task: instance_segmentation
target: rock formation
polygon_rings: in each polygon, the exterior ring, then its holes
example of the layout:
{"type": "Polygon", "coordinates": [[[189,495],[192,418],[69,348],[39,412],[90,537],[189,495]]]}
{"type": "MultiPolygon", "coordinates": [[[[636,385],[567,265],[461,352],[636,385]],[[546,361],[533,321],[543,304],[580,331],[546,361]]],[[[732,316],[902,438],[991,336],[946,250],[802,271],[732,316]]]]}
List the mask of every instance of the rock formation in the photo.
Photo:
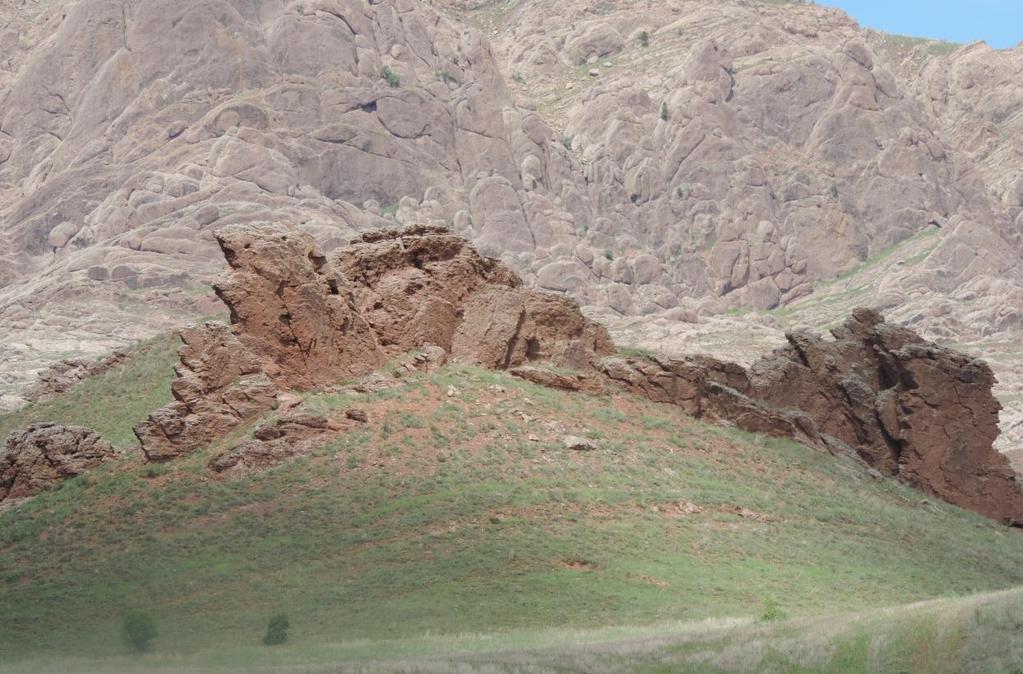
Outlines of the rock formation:
{"type": "Polygon", "coordinates": [[[693,415],[729,422],[745,430],[792,438],[824,448],[854,451],[874,468],[948,501],[1009,524],[1023,525],[1023,490],[1006,457],[994,449],[1000,405],[991,393],[995,378],[987,364],[926,341],[910,330],[886,323],[877,311],[857,309],[841,328],[833,330],[833,341],[807,332],[789,333],[789,345],[758,361],[749,369],[705,357],[671,360],[654,358],[606,359],[599,367],[609,379],[653,400],[677,404],[693,415]]]}
{"type": "Polygon", "coordinates": [[[257,428],[254,438],[217,455],[209,464],[214,472],[265,468],[307,451],[364,418],[357,413],[339,421],[308,413],[289,391],[329,387],[378,369],[388,358],[399,357],[398,373],[428,370],[451,358],[501,369],[538,384],[568,390],[598,392],[616,386],[658,402],[679,405],[689,414],[835,451],[855,452],[875,469],[956,504],[1010,524],[1023,524],[1023,492],[1006,458],[994,449],[1000,405],[991,393],[995,379],[987,364],[926,341],[911,330],[886,323],[877,311],[857,308],[830,341],[807,331],[789,333],[787,346],[747,367],[700,355],[677,359],[613,356],[615,347],[604,328],[585,317],[570,299],[525,288],[517,275],[500,262],[480,256],[465,240],[440,227],[422,226],[369,233],[329,257],[323,254],[309,235],[291,226],[233,225],[215,233],[231,270],[215,288],[230,310],[231,326],[213,322],[180,331],[183,345],[172,391],[176,401],[155,412],[135,430],[149,461],[168,460],[208,446],[281,406],[280,415],[257,428]]]}
{"type": "MultiPolygon", "coordinates": [[[[452,357],[504,369],[532,361],[585,369],[614,350],[606,329],[584,318],[573,301],[525,288],[518,277],[501,263],[481,257],[466,241],[442,228],[425,226],[371,233],[329,260],[322,254],[310,235],[295,228],[266,225],[237,225],[218,230],[216,235],[231,270],[215,288],[230,311],[232,325],[209,323],[182,331],[181,363],[172,390],[176,401],[155,412],[135,429],[148,460],[163,461],[209,445],[247,421],[259,418],[274,406],[278,392],[322,388],[373,371],[388,357],[422,348],[425,353],[411,359],[410,370],[452,357]]],[[[254,446],[215,461],[224,469],[246,461],[263,464],[287,452],[279,441],[272,446],[254,446]]]]}
{"type": "Polygon", "coordinates": [[[300,411],[292,411],[259,426],[254,432],[252,439],[217,455],[209,463],[209,467],[216,473],[242,469],[263,469],[275,466],[292,457],[303,454],[323,442],[323,438],[326,434],[342,430],[341,426],[322,416],[314,415],[300,411]]]}
{"type": "Polygon", "coordinates": [[[986,363],[926,341],[908,329],[886,323],[876,311],[860,309],[833,333],[833,342],[807,333],[789,334],[789,346],[753,365],[749,395],[776,409],[799,409],[814,419],[819,431],[853,448],[875,468],[948,501],[1005,522],[1023,525],[1023,493],[1007,458],[992,448],[998,433],[999,403],[992,394],[994,376],[986,363]]]}
{"type": "Polygon", "coordinates": [[[369,372],[382,364],[384,356],[370,327],[357,310],[345,279],[331,266],[311,236],[293,229],[255,225],[237,225],[220,229],[215,234],[231,270],[226,279],[217,283],[214,289],[230,310],[232,330],[242,344],[259,359],[262,371],[284,388],[313,388],[369,372]]]}
{"type": "Polygon", "coordinates": [[[180,365],[176,368],[177,376],[171,387],[175,401],[154,412],[134,429],[148,461],[165,461],[191,452],[224,436],[246,421],[263,415],[274,407],[277,389],[261,368],[261,363],[238,339],[225,324],[209,322],[202,325],[186,328],[179,333],[183,343],[180,353],[180,365]]]}
{"type": "Polygon", "coordinates": [[[415,227],[402,231],[392,230],[364,235],[360,241],[338,251],[333,258],[341,274],[353,284],[359,310],[369,321],[383,346],[398,353],[426,344],[435,344],[449,351],[453,357],[490,367],[506,369],[531,361],[542,361],[561,366],[583,368],[615,349],[605,329],[583,317],[576,303],[567,298],[526,289],[515,272],[495,260],[483,258],[463,239],[439,227],[415,227]]]}
{"type": "Polygon", "coordinates": [[[10,434],[6,442],[6,448],[0,455],[0,500],[28,497],[50,488],[62,481],[76,476],[118,455],[117,451],[93,430],[77,426],[67,426],[50,423],[38,423],[10,434]]]}

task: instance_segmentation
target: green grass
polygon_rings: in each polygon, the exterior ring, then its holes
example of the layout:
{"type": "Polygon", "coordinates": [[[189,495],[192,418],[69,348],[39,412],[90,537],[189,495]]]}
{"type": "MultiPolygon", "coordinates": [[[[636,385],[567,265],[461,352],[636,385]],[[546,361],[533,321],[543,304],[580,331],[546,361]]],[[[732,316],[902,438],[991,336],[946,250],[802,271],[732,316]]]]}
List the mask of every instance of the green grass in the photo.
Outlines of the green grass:
{"type": "Polygon", "coordinates": [[[96,430],[115,446],[129,446],[137,443],[131,428],[152,411],[171,401],[169,385],[174,376],[173,368],[177,361],[177,352],[180,341],[174,334],[165,334],[142,343],[131,350],[130,358],[126,364],[90,379],[58,398],[30,405],[14,413],[0,416],[0,444],[14,430],[33,422],[46,421],[87,426],[96,430]]]}
{"type": "MultiPolygon", "coordinates": [[[[781,441],[695,422],[676,408],[623,396],[598,397],[547,390],[498,372],[454,365],[382,393],[309,395],[308,404],[329,415],[355,405],[368,411],[370,422],[333,438],[311,455],[261,473],[225,480],[214,480],[205,467],[215,447],[155,471],[130,461],[105,467],[0,513],[0,671],[84,671],[87,659],[102,658],[110,670],[148,668],[251,671],[277,663],[355,661],[427,652],[460,634],[503,634],[483,642],[508,648],[542,642],[551,631],[593,630],[608,639],[625,624],[646,635],[654,626],[727,617],[751,622],[765,613],[765,598],[777,597],[777,610],[797,620],[833,613],[1023,585],[1023,537],[994,523],[946,504],[921,505],[921,494],[891,481],[874,482],[857,461],[781,441]],[[119,634],[121,618],[136,609],[152,614],[160,627],[153,654],[129,660],[119,634]],[[289,644],[271,652],[259,645],[270,617],[280,612],[290,617],[289,644]],[[589,436],[599,449],[581,454],[560,448],[563,432],[589,436]]],[[[130,372],[164,374],[164,349],[151,346],[148,356],[81,386],[68,396],[79,402],[76,421],[107,420],[107,433],[116,437],[112,402],[125,392],[130,372]]],[[[854,660],[860,643],[853,639],[846,650],[854,660]]],[[[789,623],[773,622],[756,629],[777,630],[789,623]]]]}

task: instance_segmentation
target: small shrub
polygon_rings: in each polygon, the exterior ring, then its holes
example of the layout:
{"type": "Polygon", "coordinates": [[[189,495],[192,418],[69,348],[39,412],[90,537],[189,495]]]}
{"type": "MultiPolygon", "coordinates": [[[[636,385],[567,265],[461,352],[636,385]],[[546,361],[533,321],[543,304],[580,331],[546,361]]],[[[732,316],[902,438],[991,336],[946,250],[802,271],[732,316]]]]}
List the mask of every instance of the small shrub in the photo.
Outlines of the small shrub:
{"type": "Polygon", "coordinates": [[[169,468],[164,464],[152,464],[147,467],[144,472],[144,476],[149,479],[154,479],[169,473],[169,468]]]}
{"type": "Polygon", "coordinates": [[[837,199],[839,198],[839,189],[837,185],[833,184],[830,189],[830,191],[832,198],[837,199]]]}
{"type": "Polygon", "coordinates": [[[440,70],[435,73],[438,80],[439,80],[447,84],[454,84],[456,85],[460,83],[458,77],[450,71],[446,70],[440,70]]]}
{"type": "Polygon", "coordinates": [[[763,601],[763,611],[758,620],[763,623],[772,622],[785,619],[787,616],[780,606],[776,599],[772,596],[766,596],[763,601]]]}
{"type": "Polygon", "coordinates": [[[381,72],[381,76],[391,88],[398,88],[400,85],[400,78],[390,67],[385,65],[381,72]]]}
{"type": "Polygon", "coordinates": [[[603,255],[607,260],[612,261],[614,260],[614,253],[609,249],[605,249],[603,255]]]}
{"type": "Polygon", "coordinates": [[[680,186],[679,185],[676,189],[676,195],[681,199],[685,199],[686,195],[686,192],[684,188],[680,186]]]}
{"type": "Polygon", "coordinates": [[[567,150],[571,151],[573,147],[573,136],[564,136],[562,140],[562,144],[567,150]]]}
{"type": "Polygon", "coordinates": [[[158,630],[154,619],[148,614],[141,612],[134,612],[125,616],[122,622],[122,635],[125,643],[139,653],[149,651],[152,640],[158,636],[158,630]]]}
{"type": "Polygon", "coordinates": [[[288,617],[284,614],[277,614],[270,619],[266,634],[263,638],[263,643],[269,646],[282,644],[287,641],[287,632],[290,627],[288,617]]]}
{"type": "Polygon", "coordinates": [[[644,30],[639,35],[639,41],[641,46],[645,48],[649,46],[650,42],[650,37],[649,32],[644,30]]]}
{"type": "Polygon", "coordinates": [[[663,121],[668,121],[669,117],[669,112],[668,107],[666,102],[662,102],[660,109],[660,119],[663,121]]]}

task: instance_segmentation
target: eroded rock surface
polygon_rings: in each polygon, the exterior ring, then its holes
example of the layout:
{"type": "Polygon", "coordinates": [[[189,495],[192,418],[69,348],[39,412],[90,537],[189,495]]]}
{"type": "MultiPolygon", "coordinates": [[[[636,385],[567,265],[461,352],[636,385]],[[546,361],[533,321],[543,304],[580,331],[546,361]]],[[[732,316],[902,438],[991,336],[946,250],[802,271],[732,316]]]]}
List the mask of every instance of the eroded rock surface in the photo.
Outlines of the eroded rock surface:
{"type": "MultiPolygon", "coordinates": [[[[425,226],[371,233],[328,260],[310,235],[292,227],[259,224],[231,226],[215,233],[231,270],[215,288],[231,312],[231,326],[212,322],[182,331],[181,366],[171,387],[176,401],[154,413],[135,429],[148,459],[158,462],[202,448],[274,407],[279,392],[331,386],[378,369],[387,357],[402,355],[401,370],[431,369],[450,357],[503,369],[531,361],[586,369],[615,348],[604,328],[585,318],[572,300],[528,289],[514,273],[499,262],[480,256],[466,241],[442,228],[425,226]]],[[[238,463],[268,464],[293,451],[281,437],[270,444],[255,445],[215,460],[224,471],[238,463]]]]}
{"type": "Polygon", "coordinates": [[[325,436],[332,432],[338,432],[342,427],[324,416],[311,414],[300,410],[293,410],[258,427],[253,434],[253,438],[214,457],[209,463],[209,467],[215,472],[220,473],[244,469],[258,470],[272,467],[312,449],[318,444],[322,443],[325,436]]]}
{"type": "Polygon", "coordinates": [[[0,500],[28,497],[50,488],[62,481],[76,476],[118,455],[117,451],[96,432],[88,428],[47,423],[37,423],[10,434],[6,442],[6,448],[0,455],[0,500]]]}
{"type": "Polygon", "coordinates": [[[860,308],[833,335],[833,342],[807,333],[789,334],[789,346],[754,365],[751,371],[751,395],[773,407],[802,410],[815,420],[819,431],[852,447],[872,466],[953,503],[1005,522],[1023,524],[1023,493],[1007,458],[992,447],[998,435],[999,403],[992,394],[994,376],[986,363],[928,342],[910,330],[884,322],[879,313],[860,308]]]}
{"type": "Polygon", "coordinates": [[[216,238],[231,269],[226,278],[216,284],[215,289],[230,311],[232,330],[240,342],[259,358],[262,371],[284,388],[312,388],[367,373],[382,364],[384,357],[373,330],[357,310],[346,281],[327,260],[311,235],[293,228],[264,225],[236,225],[217,230],[216,238]]]}
{"type": "Polygon", "coordinates": [[[456,358],[503,370],[532,360],[582,369],[615,349],[605,328],[585,318],[571,299],[525,288],[517,274],[496,260],[484,258],[464,239],[439,227],[416,227],[403,231],[394,230],[364,235],[360,241],[338,250],[334,257],[341,274],[352,283],[360,312],[370,322],[381,344],[390,350],[405,351],[428,343],[441,346],[456,358]]]}
{"type": "Polygon", "coordinates": [[[154,412],[134,429],[146,456],[151,461],[165,461],[191,452],[223,437],[246,421],[260,417],[274,407],[277,389],[261,368],[261,361],[241,343],[226,325],[214,322],[188,327],[179,333],[183,343],[177,375],[171,386],[175,401],[154,412]]]}
{"type": "Polygon", "coordinates": [[[991,392],[995,379],[987,364],[924,340],[911,330],[886,323],[877,311],[858,308],[830,340],[806,331],[788,334],[789,345],[745,368],[709,357],[605,359],[599,367],[608,378],[655,401],[678,404],[692,415],[730,422],[745,430],[792,438],[824,448],[853,450],[872,467],[950,502],[1010,524],[1023,524],[1023,491],[1006,457],[994,449],[1000,405],[991,392]]]}

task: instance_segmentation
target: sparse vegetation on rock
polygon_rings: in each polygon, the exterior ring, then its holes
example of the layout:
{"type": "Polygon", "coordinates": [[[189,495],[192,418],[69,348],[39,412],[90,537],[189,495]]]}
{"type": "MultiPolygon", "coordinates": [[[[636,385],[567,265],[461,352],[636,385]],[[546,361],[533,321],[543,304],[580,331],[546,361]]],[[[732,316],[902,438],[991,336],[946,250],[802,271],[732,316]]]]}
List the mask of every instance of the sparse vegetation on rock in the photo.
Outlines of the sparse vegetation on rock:
{"type": "Polygon", "coordinates": [[[389,67],[385,65],[381,71],[381,76],[390,88],[399,88],[401,81],[400,77],[389,67]]]}

